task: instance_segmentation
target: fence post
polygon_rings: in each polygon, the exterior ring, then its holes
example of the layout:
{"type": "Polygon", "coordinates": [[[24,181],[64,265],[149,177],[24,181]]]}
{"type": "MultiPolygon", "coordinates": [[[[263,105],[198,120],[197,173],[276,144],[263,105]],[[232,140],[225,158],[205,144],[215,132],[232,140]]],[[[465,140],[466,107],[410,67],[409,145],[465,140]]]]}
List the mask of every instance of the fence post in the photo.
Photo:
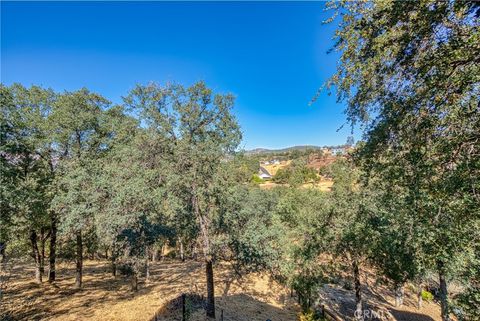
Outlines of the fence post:
{"type": "Polygon", "coordinates": [[[224,321],[224,311],[225,310],[221,309],[221,321],[224,321]]]}
{"type": "Polygon", "coordinates": [[[186,321],[186,308],[185,304],[186,296],[183,292],[182,295],[182,321],[186,321]]]}
{"type": "Polygon", "coordinates": [[[326,318],[325,317],[325,306],[323,303],[321,306],[321,311],[322,317],[326,318]]]}

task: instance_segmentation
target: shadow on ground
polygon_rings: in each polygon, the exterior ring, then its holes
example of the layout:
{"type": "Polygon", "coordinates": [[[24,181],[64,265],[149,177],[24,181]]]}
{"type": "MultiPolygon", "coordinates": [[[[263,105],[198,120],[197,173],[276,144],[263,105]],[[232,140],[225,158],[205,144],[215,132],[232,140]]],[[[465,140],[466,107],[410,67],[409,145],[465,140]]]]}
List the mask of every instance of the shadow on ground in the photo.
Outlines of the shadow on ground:
{"type": "Polygon", "coordinates": [[[408,311],[404,311],[392,309],[389,309],[390,313],[394,316],[397,321],[434,321],[434,319],[427,315],[408,311]]]}
{"type": "MultiPolygon", "coordinates": [[[[140,282],[138,292],[134,293],[130,290],[130,280],[122,276],[112,277],[107,261],[86,261],[84,267],[83,289],[73,290],[75,265],[71,264],[63,264],[57,270],[57,281],[53,284],[48,283],[38,284],[32,281],[34,269],[30,264],[19,264],[14,272],[14,281],[6,292],[0,308],[0,321],[38,320],[67,321],[87,320],[92,321],[132,321],[147,320],[153,316],[156,310],[162,312],[162,307],[172,305],[181,293],[196,293],[200,296],[205,295],[204,270],[202,262],[181,262],[173,260],[152,263],[149,283],[140,282]]],[[[252,275],[239,278],[226,264],[218,263],[215,268],[217,317],[220,317],[223,309],[224,321],[267,320],[295,321],[297,312],[293,299],[281,292],[282,288],[265,277],[252,275]]],[[[192,317],[188,320],[205,320],[205,314],[199,306],[192,310],[192,317]]],[[[176,320],[176,316],[159,320],[176,320]]]]}
{"type": "MultiPolygon", "coordinates": [[[[0,304],[0,320],[4,321],[29,320],[35,321],[44,319],[48,317],[78,313],[85,317],[91,317],[95,305],[131,299],[135,295],[147,294],[153,286],[140,283],[140,290],[134,294],[130,289],[130,282],[127,278],[119,276],[115,277],[111,275],[107,265],[97,266],[84,265],[84,276],[82,289],[73,289],[74,269],[70,265],[58,269],[57,280],[53,284],[45,281],[41,284],[31,281],[17,283],[8,288],[0,304]],[[67,298],[72,303],[62,308],[67,298]]],[[[14,273],[27,277],[34,272],[22,266],[15,268],[14,273]]]]}
{"type": "MultiPolygon", "coordinates": [[[[280,308],[261,301],[251,296],[244,294],[233,294],[235,295],[220,296],[215,298],[216,302],[216,319],[227,321],[264,321],[268,320],[277,321],[287,321],[296,320],[292,316],[292,312],[287,309],[280,308]]],[[[159,310],[149,321],[181,321],[183,310],[183,297],[180,295],[164,304],[159,310]]],[[[189,294],[185,296],[185,307],[187,320],[192,321],[214,320],[205,317],[205,302],[204,297],[197,294],[189,294]]]]}

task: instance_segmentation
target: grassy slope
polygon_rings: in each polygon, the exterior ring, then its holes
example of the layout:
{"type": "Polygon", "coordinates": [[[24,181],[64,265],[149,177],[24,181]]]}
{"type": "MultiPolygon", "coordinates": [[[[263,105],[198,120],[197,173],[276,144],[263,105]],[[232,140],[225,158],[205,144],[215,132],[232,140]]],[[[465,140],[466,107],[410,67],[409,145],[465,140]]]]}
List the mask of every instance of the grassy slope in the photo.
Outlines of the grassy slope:
{"type": "MultiPolygon", "coordinates": [[[[161,312],[156,320],[169,321],[176,320],[180,313],[165,313],[165,306],[184,292],[194,292],[204,294],[204,270],[202,264],[197,262],[159,262],[152,264],[152,281],[148,284],[141,283],[139,292],[132,294],[128,281],[122,277],[115,278],[110,275],[107,262],[87,261],[85,267],[84,288],[78,291],[72,289],[74,281],[74,264],[60,266],[58,270],[59,278],[55,285],[46,283],[39,285],[33,282],[33,266],[17,266],[13,271],[13,278],[0,305],[0,320],[40,320],[71,321],[75,320],[98,321],[150,321],[157,312],[161,312]],[[6,310],[11,319],[1,317],[6,310]]],[[[290,297],[290,292],[264,276],[253,274],[238,280],[226,265],[217,265],[215,272],[216,284],[217,320],[224,309],[224,321],[264,321],[268,319],[276,321],[295,321],[298,310],[295,299],[290,297]]],[[[396,309],[393,305],[393,293],[383,285],[375,285],[374,274],[363,271],[362,282],[369,285],[364,288],[367,306],[376,310],[389,310],[395,320],[430,321],[440,320],[439,306],[434,303],[425,303],[421,310],[415,309],[415,296],[407,291],[405,306],[396,309]]],[[[321,296],[328,306],[346,320],[353,313],[354,297],[352,290],[346,290],[339,285],[325,285],[321,292],[321,296]]],[[[205,321],[204,314],[198,311],[191,316],[190,321],[205,321]]]]}

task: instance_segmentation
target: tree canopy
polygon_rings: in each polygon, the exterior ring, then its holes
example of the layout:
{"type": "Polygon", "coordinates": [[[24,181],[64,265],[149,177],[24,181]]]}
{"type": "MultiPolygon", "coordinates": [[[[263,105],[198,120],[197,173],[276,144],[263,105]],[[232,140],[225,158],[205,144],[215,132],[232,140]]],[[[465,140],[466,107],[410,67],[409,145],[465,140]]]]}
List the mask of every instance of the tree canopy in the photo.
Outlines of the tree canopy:
{"type": "Polygon", "coordinates": [[[480,9],[475,1],[426,1],[406,2],[402,1],[344,2],[329,3],[339,21],[334,49],[340,52],[341,58],[336,73],[326,85],[336,89],[338,100],[347,102],[346,114],[353,125],[361,123],[364,128],[365,144],[357,153],[359,161],[372,181],[384,180],[401,190],[407,210],[396,218],[416,228],[404,236],[409,240],[421,242],[421,259],[436,267],[439,274],[442,302],[442,318],[449,320],[446,279],[455,275],[472,260],[473,248],[478,241],[479,212],[478,199],[479,165],[480,75],[479,71],[480,43],[479,19],[480,9]]]}

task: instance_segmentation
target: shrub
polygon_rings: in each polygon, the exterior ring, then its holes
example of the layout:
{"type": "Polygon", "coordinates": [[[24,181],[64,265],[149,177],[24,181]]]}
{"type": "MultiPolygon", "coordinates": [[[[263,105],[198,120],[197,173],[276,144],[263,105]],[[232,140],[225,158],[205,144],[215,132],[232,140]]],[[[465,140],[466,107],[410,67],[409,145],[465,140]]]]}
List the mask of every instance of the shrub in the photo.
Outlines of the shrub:
{"type": "Polygon", "coordinates": [[[434,299],[434,295],[431,292],[424,290],[421,291],[421,296],[423,300],[427,301],[431,301],[434,299]]]}
{"type": "Polygon", "coordinates": [[[471,286],[457,296],[455,301],[457,309],[454,309],[454,312],[460,320],[465,321],[480,321],[480,287],[475,287],[471,286]]]}
{"type": "Polygon", "coordinates": [[[321,321],[325,320],[324,318],[318,315],[319,314],[314,311],[315,310],[309,309],[305,312],[302,312],[298,314],[299,319],[297,320],[302,321],[321,321]]]}
{"type": "Polygon", "coordinates": [[[352,281],[350,280],[345,280],[343,284],[343,288],[348,291],[353,290],[354,286],[352,281]]]}
{"type": "Polygon", "coordinates": [[[260,184],[264,182],[262,178],[260,178],[257,174],[253,174],[255,175],[252,175],[251,179],[251,183],[256,184],[260,184]]]}
{"type": "Polygon", "coordinates": [[[286,168],[284,169],[279,169],[276,173],[273,178],[273,181],[277,183],[283,184],[287,183],[292,175],[292,171],[290,168],[286,168]]]}
{"type": "Polygon", "coordinates": [[[292,186],[298,186],[304,183],[311,182],[315,182],[318,180],[317,173],[313,168],[306,167],[305,165],[297,165],[282,169],[279,169],[273,178],[274,182],[282,184],[288,183],[292,186]]]}
{"type": "Polygon", "coordinates": [[[126,276],[130,276],[133,275],[133,269],[131,265],[127,264],[120,264],[117,266],[118,272],[119,270],[120,275],[126,276]]]}
{"type": "Polygon", "coordinates": [[[304,311],[307,312],[311,310],[313,303],[316,298],[317,289],[321,285],[324,280],[323,275],[321,270],[316,270],[312,269],[307,266],[303,266],[304,270],[299,274],[295,275],[292,280],[292,286],[295,290],[298,296],[299,302],[303,312],[304,311]]]}

